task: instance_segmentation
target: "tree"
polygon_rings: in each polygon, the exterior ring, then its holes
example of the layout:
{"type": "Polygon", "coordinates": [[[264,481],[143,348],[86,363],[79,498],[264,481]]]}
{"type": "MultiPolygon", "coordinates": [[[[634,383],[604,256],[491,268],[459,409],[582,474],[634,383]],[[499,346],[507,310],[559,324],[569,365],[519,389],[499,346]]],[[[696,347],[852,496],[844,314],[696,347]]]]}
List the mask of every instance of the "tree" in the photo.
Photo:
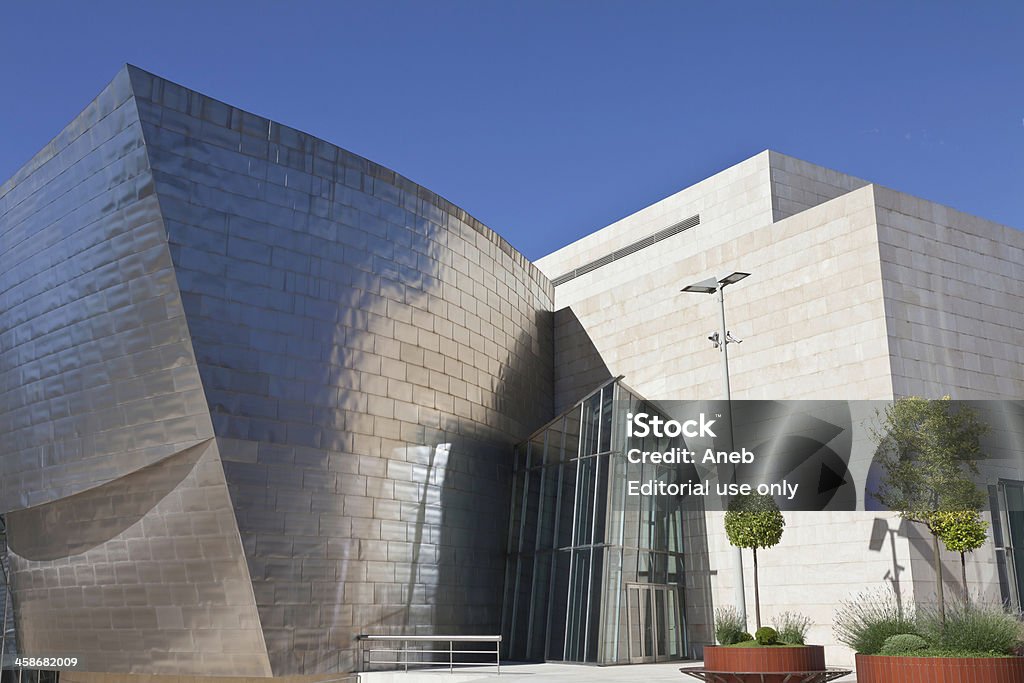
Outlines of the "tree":
{"type": "Polygon", "coordinates": [[[906,397],[893,402],[883,411],[880,429],[872,432],[877,444],[876,459],[885,473],[873,497],[890,509],[898,511],[903,518],[926,526],[933,539],[933,562],[937,577],[939,603],[941,619],[945,623],[943,580],[938,541],[938,532],[933,523],[938,513],[957,511],[978,511],[985,502],[985,494],[975,483],[979,461],[986,458],[979,441],[989,428],[970,407],[956,404],[947,395],[940,400],[929,400],[918,397],[906,397]]]}
{"type": "Polygon", "coordinates": [[[978,549],[984,544],[987,538],[988,523],[983,520],[977,511],[962,510],[936,512],[931,521],[936,534],[949,551],[960,553],[965,605],[970,601],[966,575],[965,554],[978,549]]]}
{"type": "Polygon", "coordinates": [[[761,629],[757,550],[774,546],[780,542],[785,525],[785,519],[771,496],[759,494],[749,494],[734,497],[730,502],[724,520],[725,530],[730,543],[738,548],[749,548],[753,550],[756,628],[761,629]]]}

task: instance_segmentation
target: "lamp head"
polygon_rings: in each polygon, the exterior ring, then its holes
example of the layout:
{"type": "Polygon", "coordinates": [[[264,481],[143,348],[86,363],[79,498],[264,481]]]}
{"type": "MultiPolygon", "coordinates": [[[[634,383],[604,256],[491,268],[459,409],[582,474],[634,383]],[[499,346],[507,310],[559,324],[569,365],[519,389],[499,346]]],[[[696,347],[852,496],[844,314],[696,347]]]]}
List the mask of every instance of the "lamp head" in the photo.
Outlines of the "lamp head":
{"type": "Polygon", "coordinates": [[[724,286],[726,285],[733,284],[749,276],[751,273],[739,272],[734,272],[717,281],[724,286]]]}
{"type": "Polygon", "coordinates": [[[709,294],[715,293],[718,289],[718,282],[713,278],[708,278],[708,279],[689,285],[680,290],[682,292],[689,292],[709,294]]]}

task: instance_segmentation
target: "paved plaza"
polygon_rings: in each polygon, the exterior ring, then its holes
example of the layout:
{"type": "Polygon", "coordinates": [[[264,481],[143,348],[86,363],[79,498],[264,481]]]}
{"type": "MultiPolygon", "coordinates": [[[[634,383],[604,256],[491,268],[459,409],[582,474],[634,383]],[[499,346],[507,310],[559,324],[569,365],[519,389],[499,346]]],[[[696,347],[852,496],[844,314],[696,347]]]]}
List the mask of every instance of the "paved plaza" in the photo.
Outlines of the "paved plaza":
{"type": "MultiPolygon", "coordinates": [[[[494,667],[477,669],[466,668],[453,674],[446,671],[392,672],[379,672],[360,675],[360,683],[467,683],[486,680],[498,683],[585,683],[589,682],[612,683],[638,682],[649,683],[684,683],[697,680],[680,674],[681,667],[700,667],[702,662],[697,661],[651,664],[611,666],[595,666],[551,663],[535,664],[502,664],[500,676],[495,672],[494,667]]],[[[855,683],[856,677],[852,674],[839,679],[837,683],[855,683]]]]}

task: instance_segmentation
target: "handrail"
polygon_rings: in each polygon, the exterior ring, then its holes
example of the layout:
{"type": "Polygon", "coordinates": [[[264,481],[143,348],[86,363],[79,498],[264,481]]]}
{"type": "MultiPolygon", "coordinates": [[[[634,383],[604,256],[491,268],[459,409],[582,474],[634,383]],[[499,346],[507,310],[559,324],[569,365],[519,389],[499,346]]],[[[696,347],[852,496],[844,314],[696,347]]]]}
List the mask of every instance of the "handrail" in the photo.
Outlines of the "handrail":
{"type": "Polygon", "coordinates": [[[503,636],[499,635],[470,636],[460,635],[400,635],[396,636],[386,635],[375,635],[361,634],[357,636],[357,640],[396,641],[423,641],[421,642],[454,640],[468,642],[501,642],[503,636]]]}
{"type": "Polygon", "coordinates": [[[494,655],[494,663],[500,676],[500,651],[501,635],[383,635],[360,634],[355,637],[359,644],[360,656],[360,671],[369,671],[374,664],[382,664],[400,666],[407,672],[410,666],[432,666],[443,665],[444,661],[410,661],[410,653],[423,654],[448,654],[449,671],[453,672],[455,666],[490,666],[479,662],[456,662],[454,654],[479,654],[494,655]],[[455,649],[455,643],[473,643],[486,642],[495,643],[494,649],[476,650],[455,649]],[[448,642],[449,647],[445,649],[426,649],[422,648],[410,649],[408,644],[417,642],[436,643],[448,642]],[[363,648],[362,641],[402,643],[400,648],[363,648]],[[395,659],[373,659],[373,653],[390,653],[395,659]]]}

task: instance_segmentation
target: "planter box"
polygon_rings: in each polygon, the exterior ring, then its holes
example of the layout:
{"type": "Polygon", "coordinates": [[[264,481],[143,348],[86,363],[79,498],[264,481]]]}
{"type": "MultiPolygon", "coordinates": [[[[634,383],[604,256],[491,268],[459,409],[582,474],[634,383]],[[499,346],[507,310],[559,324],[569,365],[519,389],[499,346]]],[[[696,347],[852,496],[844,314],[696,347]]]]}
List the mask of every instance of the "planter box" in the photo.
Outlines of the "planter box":
{"type": "Polygon", "coordinates": [[[741,648],[717,646],[708,646],[704,648],[704,670],[711,672],[736,673],[752,673],[749,677],[734,676],[729,680],[746,681],[753,683],[782,683],[787,679],[786,672],[821,671],[826,670],[823,646],[809,645],[811,646],[755,647],[745,647],[741,648]],[[777,676],[764,676],[754,672],[769,673],[778,672],[777,676]]]}
{"type": "Polygon", "coordinates": [[[856,675],[858,683],[915,683],[923,680],[929,683],[1012,683],[1024,681],[1024,657],[980,658],[900,657],[856,654],[856,675]]]}

